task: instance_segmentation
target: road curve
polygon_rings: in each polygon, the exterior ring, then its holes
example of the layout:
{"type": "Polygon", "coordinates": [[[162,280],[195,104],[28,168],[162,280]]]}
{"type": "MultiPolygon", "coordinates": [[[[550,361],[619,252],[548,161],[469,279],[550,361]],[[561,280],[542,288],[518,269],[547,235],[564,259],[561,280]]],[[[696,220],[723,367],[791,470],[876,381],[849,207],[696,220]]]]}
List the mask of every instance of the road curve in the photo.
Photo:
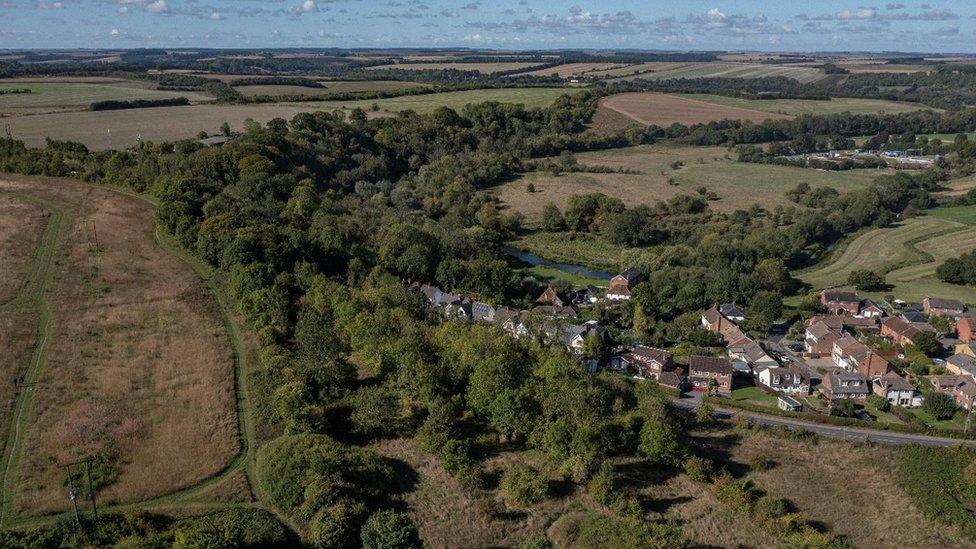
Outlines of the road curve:
{"type": "MultiPolygon", "coordinates": [[[[763,427],[787,427],[793,429],[798,429],[834,439],[858,442],[870,442],[879,444],[896,446],[914,444],[936,447],[947,447],[959,445],[974,446],[976,441],[872,429],[829,425],[796,419],[723,408],[715,408],[716,416],[722,419],[730,419],[741,414],[763,427]]],[[[679,409],[694,410],[698,403],[699,399],[674,399],[674,403],[679,409]]]]}

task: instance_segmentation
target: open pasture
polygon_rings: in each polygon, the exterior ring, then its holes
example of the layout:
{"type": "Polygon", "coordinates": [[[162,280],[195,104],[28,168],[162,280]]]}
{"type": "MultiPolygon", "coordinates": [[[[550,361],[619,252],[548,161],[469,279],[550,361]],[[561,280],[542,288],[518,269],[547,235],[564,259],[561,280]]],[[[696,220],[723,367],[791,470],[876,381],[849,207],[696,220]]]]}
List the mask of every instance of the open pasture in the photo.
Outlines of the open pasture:
{"type": "Polygon", "coordinates": [[[32,93],[0,94],[0,113],[15,114],[20,109],[28,109],[70,107],[79,107],[86,108],[93,102],[111,100],[163,99],[179,97],[186,97],[192,101],[205,101],[213,98],[197,92],[184,92],[166,91],[151,89],[144,85],[149,83],[133,82],[91,83],[83,82],[24,82],[20,83],[0,81],[0,90],[23,89],[30,89],[32,93]]]}
{"type": "Polygon", "coordinates": [[[878,113],[895,114],[931,108],[921,104],[872,99],[850,98],[834,98],[826,100],[779,99],[755,100],[707,94],[676,94],[680,97],[691,99],[722,106],[756,110],[792,116],[797,116],[805,114],[820,115],[838,114],[848,112],[855,114],[874,114],[878,113]]]}
{"type": "Polygon", "coordinates": [[[652,92],[633,92],[617,94],[604,98],[600,101],[600,108],[612,110],[624,115],[636,122],[647,125],[668,126],[675,123],[690,125],[728,119],[758,122],[769,119],[784,119],[790,116],[755,109],[733,106],[720,105],[690,97],[652,92]]]}
{"type": "MultiPolygon", "coordinates": [[[[370,112],[375,105],[379,111],[397,112],[410,109],[420,113],[429,113],[441,107],[447,107],[458,110],[470,103],[493,101],[522,104],[529,108],[550,106],[559,96],[569,93],[573,93],[573,89],[556,87],[545,87],[541,88],[510,88],[484,89],[402,96],[384,99],[344,101],[327,101],[303,104],[319,110],[362,108],[370,112]]],[[[284,105],[303,105],[300,103],[285,103],[284,105]]]]}
{"type": "MultiPolygon", "coordinates": [[[[60,465],[88,455],[105,460],[106,482],[99,495],[101,504],[138,501],[194,484],[219,472],[237,455],[240,446],[234,392],[234,358],[214,300],[190,266],[158,246],[152,225],[153,206],[140,200],[68,180],[3,176],[0,180],[0,192],[31,196],[69,212],[57,237],[44,245],[54,260],[42,276],[49,286],[42,299],[46,302],[44,345],[34,352],[31,364],[37,381],[17,424],[19,459],[12,460],[4,487],[19,512],[29,514],[68,510],[60,465]]],[[[11,344],[16,350],[36,336],[32,329],[20,332],[11,344]]]]}
{"type": "Polygon", "coordinates": [[[623,63],[569,63],[553,67],[545,68],[523,73],[519,75],[538,76],[543,76],[543,77],[555,75],[564,78],[585,75],[599,75],[606,71],[619,69],[628,66],[623,63]]]}
{"type": "Polygon", "coordinates": [[[689,63],[679,62],[647,62],[620,66],[620,67],[589,72],[587,76],[606,78],[614,78],[634,75],[644,73],[658,72],[672,70],[689,65],[689,63]]]}
{"type": "Polygon", "coordinates": [[[501,72],[517,70],[527,70],[542,64],[533,62],[432,62],[430,63],[401,63],[368,67],[367,70],[391,70],[389,69],[416,71],[427,70],[445,70],[476,71],[485,74],[491,74],[501,72]]]}
{"type": "Polygon", "coordinates": [[[19,200],[13,196],[0,194],[0,305],[10,301],[18,290],[22,286],[30,264],[36,250],[46,216],[45,212],[38,206],[19,200]]]}
{"type": "Polygon", "coordinates": [[[621,199],[626,205],[652,204],[679,194],[696,195],[699,186],[718,193],[720,200],[709,202],[712,208],[723,211],[747,208],[754,204],[769,208],[794,205],[785,197],[785,192],[801,182],[808,182],[812,187],[831,186],[842,192],[865,187],[884,171],[874,170],[852,170],[844,172],[828,172],[785,166],[743,163],[732,160],[730,151],[720,147],[698,147],[658,144],[577,154],[580,164],[638,171],[641,173],[566,173],[558,176],[540,172],[529,173],[498,188],[500,199],[510,208],[525,214],[530,222],[539,221],[546,203],[553,202],[562,209],[572,194],[602,193],[621,199]],[[678,161],[683,165],[676,169],[671,166],[678,161]],[[534,187],[534,192],[527,192],[530,182],[534,187]]]}

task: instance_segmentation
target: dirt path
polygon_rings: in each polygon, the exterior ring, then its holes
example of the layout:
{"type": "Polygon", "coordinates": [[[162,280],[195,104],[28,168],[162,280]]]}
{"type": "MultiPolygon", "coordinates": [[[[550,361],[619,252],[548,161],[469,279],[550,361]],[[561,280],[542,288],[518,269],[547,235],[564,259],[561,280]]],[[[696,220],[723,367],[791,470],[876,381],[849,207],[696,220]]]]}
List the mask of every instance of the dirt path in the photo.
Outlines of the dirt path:
{"type": "MultiPolygon", "coordinates": [[[[178,490],[130,503],[114,505],[99,505],[99,510],[107,512],[141,509],[157,509],[214,508],[254,500],[254,428],[249,416],[253,413],[247,395],[247,356],[240,330],[232,317],[227,299],[209,267],[187,253],[171,238],[156,226],[151,233],[154,245],[167,254],[175,257],[190,268],[214,300],[221,325],[233,355],[234,413],[237,429],[237,452],[219,471],[178,490]],[[238,495],[244,500],[228,501],[224,500],[227,491],[238,495]]],[[[56,270],[56,252],[72,225],[72,209],[26,195],[17,197],[42,206],[49,212],[48,221],[26,283],[18,295],[2,309],[27,308],[39,318],[36,345],[24,372],[24,390],[16,396],[11,425],[0,464],[0,526],[26,526],[48,522],[61,515],[18,516],[14,498],[18,493],[18,480],[28,421],[38,390],[34,387],[43,372],[52,328],[52,316],[47,296],[56,270]]],[[[155,206],[151,199],[125,191],[115,191],[155,206]]]]}

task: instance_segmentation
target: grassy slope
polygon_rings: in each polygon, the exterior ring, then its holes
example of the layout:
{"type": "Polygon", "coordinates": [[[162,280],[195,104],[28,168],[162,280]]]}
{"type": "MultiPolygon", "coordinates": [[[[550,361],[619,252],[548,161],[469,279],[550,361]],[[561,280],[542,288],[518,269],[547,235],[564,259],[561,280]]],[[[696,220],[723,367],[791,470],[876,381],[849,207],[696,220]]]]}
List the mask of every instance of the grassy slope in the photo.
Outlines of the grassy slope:
{"type": "Polygon", "coordinates": [[[883,112],[889,114],[894,114],[930,108],[920,104],[870,99],[848,98],[836,98],[826,101],[791,99],[763,100],[753,100],[707,94],[679,94],[681,96],[727,106],[746,108],[792,115],[813,114],[835,114],[847,112],[854,114],[869,114],[883,112]]]}
{"type": "Polygon", "coordinates": [[[110,100],[159,99],[184,96],[192,100],[205,100],[213,99],[200,93],[167,91],[148,89],[132,85],[111,83],[102,84],[80,83],[5,83],[0,80],[0,90],[29,88],[33,92],[29,94],[12,94],[0,95],[0,108],[48,107],[88,105],[92,102],[110,100]]]}
{"type": "Polygon", "coordinates": [[[426,87],[426,84],[411,82],[380,80],[382,81],[322,81],[324,88],[312,88],[300,86],[282,85],[260,85],[235,87],[235,89],[246,96],[269,95],[300,95],[313,96],[328,95],[336,93],[357,92],[387,91],[426,87]]]}
{"type": "Polygon", "coordinates": [[[443,106],[461,110],[466,104],[493,101],[523,104],[527,107],[544,107],[550,105],[557,97],[574,91],[567,88],[501,88],[499,89],[485,89],[450,92],[372,100],[350,101],[335,101],[306,104],[316,109],[353,108],[358,107],[369,110],[375,103],[381,110],[396,111],[411,109],[421,113],[427,113],[443,106]]]}

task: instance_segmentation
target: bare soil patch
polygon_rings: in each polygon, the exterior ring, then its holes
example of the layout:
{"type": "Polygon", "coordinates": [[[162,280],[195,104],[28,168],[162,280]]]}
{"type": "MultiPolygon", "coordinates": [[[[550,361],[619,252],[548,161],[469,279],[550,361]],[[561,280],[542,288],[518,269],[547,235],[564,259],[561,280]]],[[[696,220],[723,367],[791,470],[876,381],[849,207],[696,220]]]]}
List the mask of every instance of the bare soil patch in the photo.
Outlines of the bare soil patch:
{"type": "Polygon", "coordinates": [[[652,92],[634,92],[614,95],[601,100],[600,108],[613,110],[643,124],[665,126],[677,123],[688,125],[729,119],[759,122],[769,119],[787,119],[792,117],[780,114],[742,108],[724,106],[667,94],[652,92]]]}
{"type": "Polygon", "coordinates": [[[23,284],[26,274],[36,250],[46,217],[43,209],[10,196],[0,195],[0,304],[9,301],[23,284]]]}
{"type": "Polygon", "coordinates": [[[93,453],[112,456],[119,473],[100,493],[100,502],[131,502],[161,495],[204,479],[220,471],[240,450],[235,410],[232,350],[212,298],[190,267],[155,244],[152,231],[153,207],[137,199],[67,180],[3,177],[0,189],[33,195],[73,210],[74,223],[56,253],[57,277],[48,298],[53,315],[50,338],[32,409],[29,413],[16,502],[19,511],[33,513],[65,510],[69,504],[58,465],[93,453]]]}

